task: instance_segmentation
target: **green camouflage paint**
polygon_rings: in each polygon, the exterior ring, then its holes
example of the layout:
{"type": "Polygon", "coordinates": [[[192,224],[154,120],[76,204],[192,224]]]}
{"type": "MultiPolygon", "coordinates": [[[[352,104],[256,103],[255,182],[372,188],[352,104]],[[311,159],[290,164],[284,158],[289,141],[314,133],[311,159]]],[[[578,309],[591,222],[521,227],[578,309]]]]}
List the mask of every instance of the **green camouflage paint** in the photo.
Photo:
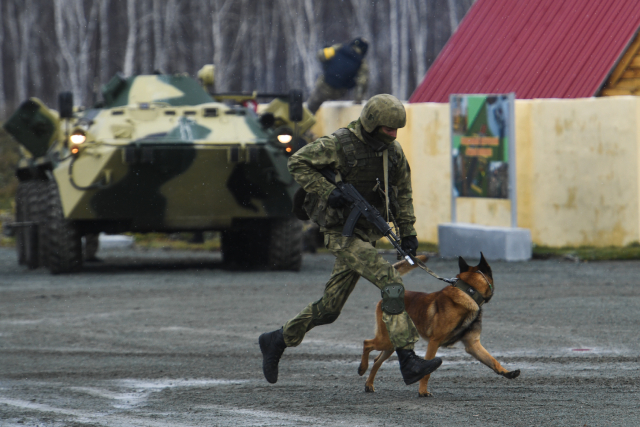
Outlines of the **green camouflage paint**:
{"type": "Polygon", "coordinates": [[[28,100],[21,105],[3,125],[4,129],[23,145],[34,157],[39,157],[45,155],[56,131],[56,126],[50,117],[42,112],[39,104],[32,100],[28,100]]]}
{"type": "Polygon", "coordinates": [[[168,201],[160,191],[161,186],[175,177],[185,172],[192,163],[196,156],[196,150],[192,145],[184,144],[172,146],[160,145],[149,145],[144,148],[152,150],[153,163],[142,163],[142,150],[135,142],[122,149],[129,149],[134,150],[134,163],[129,166],[128,172],[123,179],[108,188],[97,191],[90,201],[90,205],[99,219],[110,219],[130,221],[132,230],[161,230],[164,225],[164,217],[168,201]]]}
{"type": "MultiPolygon", "coordinates": [[[[171,106],[197,105],[214,101],[212,97],[194,80],[188,76],[172,75],[156,75],[155,78],[164,84],[172,86],[184,93],[178,97],[163,98],[154,100],[154,102],[164,102],[171,106]]],[[[130,77],[123,80],[118,80],[118,77],[114,77],[108,84],[103,87],[103,94],[106,86],[114,88],[116,95],[105,93],[105,102],[102,108],[113,108],[127,106],[130,102],[130,92],[135,81],[138,77],[130,77]]],[[[143,78],[148,78],[148,76],[143,76],[143,78]]]]}
{"type": "Polygon", "coordinates": [[[173,86],[183,92],[184,92],[184,95],[180,97],[161,99],[157,102],[167,102],[170,106],[196,105],[213,102],[213,98],[194,80],[188,76],[168,75],[158,75],[158,80],[169,85],[173,86]]]}

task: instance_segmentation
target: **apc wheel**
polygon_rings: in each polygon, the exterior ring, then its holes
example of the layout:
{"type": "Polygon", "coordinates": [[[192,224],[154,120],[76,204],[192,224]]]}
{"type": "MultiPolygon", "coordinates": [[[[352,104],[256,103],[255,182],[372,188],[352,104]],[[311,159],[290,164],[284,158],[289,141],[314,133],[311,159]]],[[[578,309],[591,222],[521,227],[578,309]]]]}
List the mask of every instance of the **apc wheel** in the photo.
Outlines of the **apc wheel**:
{"type": "Polygon", "coordinates": [[[237,226],[222,233],[221,242],[223,261],[225,267],[233,270],[259,267],[259,261],[262,257],[262,252],[266,249],[258,243],[263,239],[257,238],[256,234],[260,235],[264,231],[260,227],[256,227],[249,223],[243,223],[242,227],[237,226]]]}
{"type": "Polygon", "coordinates": [[[40,265],[38,233],[38,224],[40,220],[40,208],[38,205],[40,182],[36,181],[24,183],[25,190],[21,197],[22,206],[21,207],[23,222],[33,223],[32,225],[20,227],[20,232],[21,240],[20,245],[24,255],[24,264],[30,269],[36,269],[40,265]]]}
{"type": "Polygon", "coordinates": [[[271,221],[270,228],[270,239],[268,252],[268,268],[271,270],[282,270],[299,271],[302,264],[303,240],[303,225],[301,221],[295,218],[288,218],[286,219],[276,219],[271,221]]]}
{"type": "Polygon", "coordinates": [[[49,260],[48,245],[49,239],[47,235],[47,229],[46,224],[48,220],[48,194],[50,190],[56,184],[46,181],[37,181],[33,183],[33,188],[29,196],[29,209],[30,221],[36,222],[37,226],[31,229],[31,233],[37,233],[37,237],[35,237],[35,254],[38,257],[34,261],[35,267],[42,266],[47,267],[49,260]]]}
{"type": "Polygon", "coordinates": [[[77,229],[72,222],[65,219],[64,216],[58,189],[56,185],[51,185],[47,194],[48,218],[46,225],[46,234],[48,239],[49,259],[48,267],[53,274],[69,273],[77,271],[82,267],[83,256],[82,247],[81,236],[77,229]]]}
{"type": "MultiPolygon", "coordinates": [[[[27,194],[31,186],[31,182],[21,182],[18,186],[15,198],[15,222],[20,223],[26,221],[27,216],[26,211],[27,201],[27,194]]],[[[16,251],[19,265],[26,265],[26,233],[24,227],[15,228],[16,246],[16,251]]]]}
{"type": "Polygon", "coordinates": [[[93,261],[97,259],[96,257],[99,247],[99,234],[88,234],[83,237],[84,242],[83,249],[83,256],[85,261],[93,261]]]}
{"type": "Polygon", "coordinates": [[[245,221],[234,224],[234,228],[222,233],[222,243],[223,261],[228,268],[235,269],[248,269],[286,270],[299,271],[302,261],[302,223],[295,218],[280,218],[282,219],[259,220],[245,221]]]}

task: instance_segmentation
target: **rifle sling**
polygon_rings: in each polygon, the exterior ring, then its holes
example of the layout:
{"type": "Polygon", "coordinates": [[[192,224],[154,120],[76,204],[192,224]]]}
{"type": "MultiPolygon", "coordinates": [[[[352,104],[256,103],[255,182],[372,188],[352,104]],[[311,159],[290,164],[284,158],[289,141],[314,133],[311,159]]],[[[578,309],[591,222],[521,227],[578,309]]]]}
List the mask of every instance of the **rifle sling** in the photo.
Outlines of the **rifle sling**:
{"type": "Polygon", "coordinates": [[[385,195],[385,210],[386,208],[385,216],[385,220],[389,221],[389,194],[388,189],[389,191],[388,178],[388,159],[389,161],[388,149],[383,151],[383,165],[384,183],[385,187],[384,191],[385,195]]]}

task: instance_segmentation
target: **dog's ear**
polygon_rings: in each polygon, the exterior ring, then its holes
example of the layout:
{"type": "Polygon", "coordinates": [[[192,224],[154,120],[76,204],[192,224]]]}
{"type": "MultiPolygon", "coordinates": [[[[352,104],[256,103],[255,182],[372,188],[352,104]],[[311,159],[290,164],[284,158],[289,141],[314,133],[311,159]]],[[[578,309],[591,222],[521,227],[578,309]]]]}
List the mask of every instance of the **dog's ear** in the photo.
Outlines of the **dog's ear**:
{"type": "MultiPolygon", "coordinates": [[[[402,276],[406,274],[419,266],[416,265],[418,264],[410,265],[408,261],[404,260],[396,263],[392,266],[398,271],[398,273],[402,276]]],[[[428,257],[424,255],[419,255],[415,257],[424,263],[428,260],[428,257]]]]}
{"type": "Polygon", "coordinates": [[[462,273],[467,271],[471,268],[469,266],[464,259],[460,256],[458,262],[460,270],[460,273],[462,273]]]}
{"type": "Polygon", "coordinates": [[[477,269],[486,275],[492,278],[492,272],[491,268],[488,263],[484,257],[482,251],[480,261],[477,267],[477,269]]]}

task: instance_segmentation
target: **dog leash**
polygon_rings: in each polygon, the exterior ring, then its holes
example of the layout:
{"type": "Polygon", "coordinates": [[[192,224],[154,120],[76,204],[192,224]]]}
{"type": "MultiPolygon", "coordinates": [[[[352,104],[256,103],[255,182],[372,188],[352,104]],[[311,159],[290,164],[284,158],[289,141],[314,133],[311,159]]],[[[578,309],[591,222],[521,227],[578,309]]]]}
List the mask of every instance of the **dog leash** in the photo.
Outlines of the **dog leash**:
{"type": "Polygon", "coordinates": [[[415,257],[413,255],[409,254],[412,260],[415,262],[417,266],[432,276],[437,279],[445,282],[449,284],[453,284],[459,279],[455,278],[445,278],[441,277],[434,272],[430,269],[421,261],[415,257]]]}

